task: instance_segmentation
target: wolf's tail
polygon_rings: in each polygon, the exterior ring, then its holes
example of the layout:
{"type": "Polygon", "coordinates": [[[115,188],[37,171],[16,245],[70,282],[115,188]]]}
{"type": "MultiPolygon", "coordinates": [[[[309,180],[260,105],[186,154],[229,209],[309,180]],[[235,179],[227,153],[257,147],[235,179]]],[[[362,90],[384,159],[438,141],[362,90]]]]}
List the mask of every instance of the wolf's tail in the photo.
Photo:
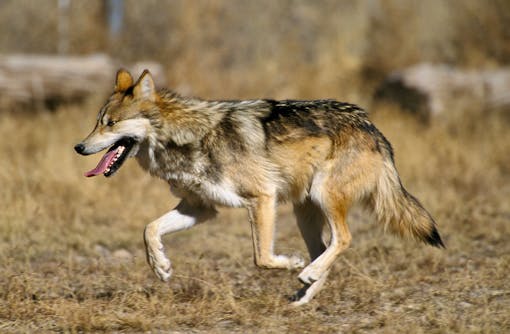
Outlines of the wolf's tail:
{"type": "MultiPolygon", "coordinates": [[[[372,208],[378,221],[395,233],[403,237],[410,237],[439,248],[445,248],[440,236],[437,230],[435,221],[416,198],[406,191],[401,182],[393,161],[393,157],[387,156],[384,160],[382,172],[369,199],[372,208]]],[[[391,146],[389,146],[391,156],[391,146]]]]}

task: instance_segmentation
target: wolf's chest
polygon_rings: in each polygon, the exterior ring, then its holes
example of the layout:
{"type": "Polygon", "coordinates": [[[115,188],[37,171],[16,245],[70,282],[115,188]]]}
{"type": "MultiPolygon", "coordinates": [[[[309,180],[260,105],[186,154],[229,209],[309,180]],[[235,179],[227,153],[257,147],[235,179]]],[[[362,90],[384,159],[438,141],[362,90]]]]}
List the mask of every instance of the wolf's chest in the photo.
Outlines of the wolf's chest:
{"type": "Polygon", "coordinates": [[[141,145],[138,153],[136,157],[141,167],[150,172],[151,175],[164,179],[176,188],[191,192],[203,199],[204,201],[233,207],[240,207],[244,205],[244,200],[237,192],[231,182],[225,179],[221,172],[221,168],[212,163],[209,157],[189,148],[183,147],[158,147],[147,142],[141,145]]]}
{"type": "Polygon", "coordinates": [[[193,179],[188,175],[180,175],[182,176],[168,181],[172,187],[172,191],[176,196],[181,197],[187,193],[192,193],[196,196],[202,199],[203,203],[209,203],[213,205],[217,204],[232,207],[242,207],[247,204],[246,199],[239,194],[237,192],[230,182],[224,181],[217,183],[213,183],[206,179],[193,179]]]}

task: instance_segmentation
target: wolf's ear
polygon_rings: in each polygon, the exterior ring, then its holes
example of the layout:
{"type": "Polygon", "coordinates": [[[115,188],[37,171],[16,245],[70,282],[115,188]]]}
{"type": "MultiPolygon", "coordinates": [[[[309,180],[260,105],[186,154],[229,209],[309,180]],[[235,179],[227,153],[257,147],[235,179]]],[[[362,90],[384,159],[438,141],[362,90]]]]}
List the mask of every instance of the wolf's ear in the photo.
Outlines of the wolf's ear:
{"type": "Polygon", "coordinates": [[[119,69],[116,75],[115,90],[115,92],[121,92],[125,91],[130,87],[133,85],[133,79],[131,75],[127,70],[123,69],[119,69]]]}
{"type": "Polygon", "coordinates": [[[134,97],[143,98],[154,102],[156,98],[156,94],[154,82],[152,76],[149,71],[145,69],[136,83],[133,89],[133,93],[134,97]]]}

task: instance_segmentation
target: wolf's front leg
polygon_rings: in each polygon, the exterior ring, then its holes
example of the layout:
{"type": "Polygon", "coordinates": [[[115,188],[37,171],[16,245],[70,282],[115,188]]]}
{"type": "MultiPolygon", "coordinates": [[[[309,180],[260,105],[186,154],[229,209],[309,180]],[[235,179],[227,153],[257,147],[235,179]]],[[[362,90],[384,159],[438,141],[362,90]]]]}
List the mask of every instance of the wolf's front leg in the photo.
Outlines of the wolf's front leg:
{"type": "Polygon", "coordinates": [[[275,212],[276,198],[273,196],[259,196],[251,202],[248,208],[249,217],[252,230],[252,234],[254,251],[254,261],[257,266],[265,268],[276,268],[289,269],[300,268],[304,266],[304,261],[301,257],[294,256],[274,255],[273,248],[275,233],[275,212]]]}
{"type": "Polygon", "coordinates": [[[146,248],[147,260],[149,264],[160,280],[164,281],[168,281],[172,273],[170,260],[165,255],[161,237],[166,234],[182,230],[187,229],[210,218],[214,217],[217,211],[210,207],[183,199],[176,208],[147,225],[144,232],[144,239],[146,248]]]}

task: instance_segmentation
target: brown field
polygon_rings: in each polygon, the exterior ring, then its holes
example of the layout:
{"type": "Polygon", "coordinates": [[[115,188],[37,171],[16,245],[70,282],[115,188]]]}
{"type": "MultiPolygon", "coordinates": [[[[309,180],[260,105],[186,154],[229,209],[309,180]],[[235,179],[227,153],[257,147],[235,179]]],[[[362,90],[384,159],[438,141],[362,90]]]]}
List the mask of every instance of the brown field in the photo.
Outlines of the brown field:
{"type": "MultiPolygon", "coordinates": [[[[361,332],[397,333],[486,332],[501,333],[510,330],[510,135],[508,118],[498,114],[438,120],[428,127],[421,126],[412,118],[399,115],[388,108],[374,115],[374,120],[394,145],[398,167],[408,189],[421,199],[437,220],[447,249],[440,250],[396,238],[386,233],[366,216],[354,211],[349,218],[354,242],[335,264],[325,289],[308,305],[296,309],[289,306],[286,299],[299,285],[296,272],[257,269],[253,264],[249,227],[243,210],[223,210],[217,219],[188,231],[165,237],[164,242],[176,273],[168,284],[158,281],[145,263],[142,234],[145,224],[162,214],[176,203],[163,182],[146,176],[133,160],[128,162],[115,177],[86,179],[81,174],[98,161],[98,156],[84,158],[73,153],[72,146],[92,128],[99,102],[92,101],[85,105],[63,107],[55,112],[30,115],[0,114],[0,131],[5,139],[1,141],[0,196],[0,332],[60,331],[65,332],[126,332],[159,331],[200,333],[361,332]]],[[[306,254],[288,207],[283,205],[279,213],[277,252],[306,254]]]]}
{"type": "MultiPolygon", "coordinates": [[[[298,271],[263,270],[253,266],[250,228],[243,210],[223,209],[216,220],[163,239],[175,271],[169,283],[159,282],[146,263],[142,235],[144,226],[176,205],[165,183],[144,174],[135,161],[128,161],[113,178],[84,178],[82,173],[96,164],[100,156],[81,157],[72,149],[91,129],[102,100],[93,97],[82,105],[63,105],[54,112],[25,113],[0,106],[0,220],[0,333],[78,332],[269,333],[510,333],[510,119],[508,110],[487,112],[466,109],[468,102],[425,125],[391,107],[379,106],[371,118],[394,145],[397,165],[405,185],[435,217],[447,249],[441,250],[393,237],[356,208],[348,217],[354,242],[336,261],[324,290],[309,304],[300,308],[289,307],[287,297],[302,285],[297,280],[298,271]]],[[[184,1],[126,0],[125,27],[118,39],[108,40],[103,12],[105,0],[73,1],[70,10],[69,54],[104,52],[125,62],[150,59],[163,63],[169,84],[183,92],[210,98],[335,98],[367,106],[374,88],[390,71],[421,62],[444,63],[461,68],[496,68],[510,65],[510,44],[508,40],[510,4],[509,0],[478,1],[334,0],[184,1]]],[[[0,3],[0,53],[56,53],[59,38],[57,1],[13,0],[0,3]]],[[[306,254],[288,204],[279,209],[277,252],[306,254]]]]}

